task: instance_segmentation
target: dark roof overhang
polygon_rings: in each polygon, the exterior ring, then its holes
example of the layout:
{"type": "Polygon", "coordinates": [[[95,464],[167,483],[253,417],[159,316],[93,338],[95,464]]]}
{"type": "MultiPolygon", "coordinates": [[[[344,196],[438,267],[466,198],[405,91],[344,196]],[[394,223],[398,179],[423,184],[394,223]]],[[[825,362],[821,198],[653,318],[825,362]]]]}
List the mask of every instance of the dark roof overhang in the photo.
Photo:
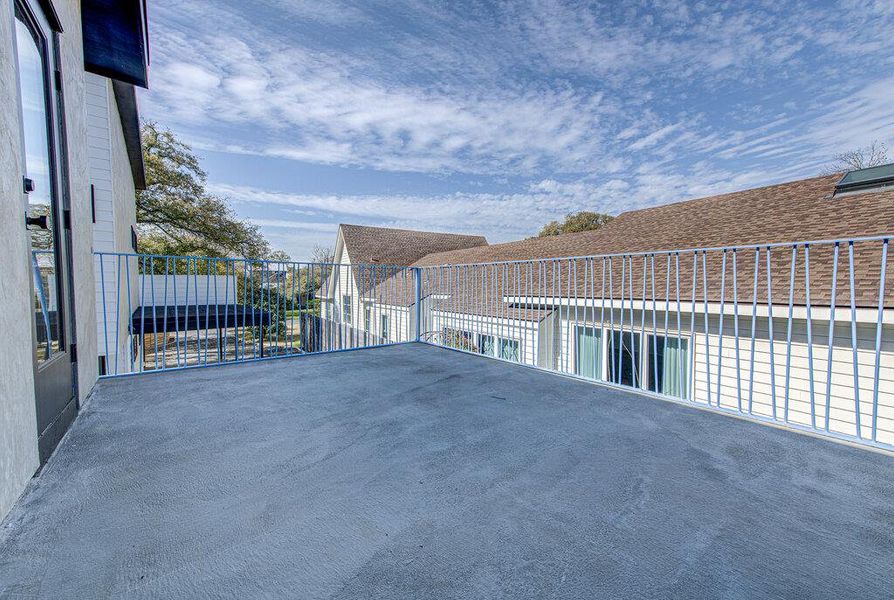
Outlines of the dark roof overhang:
{"type": "Polygon", "coordinates": [[[144,190],[146,186],[145,172],[141,142],[141,136],[139,116],[135,89],[133,85],[113,80],[112,86],[120,120],[125,144],[131,169],[134,185],[137,190],[144,190]]]}
{"type": "Polygon", "coordinates": [[[148,87],[149,50],[145,0],[81,0],[81,11],[85,70],[118,81],[145,88],[148,87]]]}

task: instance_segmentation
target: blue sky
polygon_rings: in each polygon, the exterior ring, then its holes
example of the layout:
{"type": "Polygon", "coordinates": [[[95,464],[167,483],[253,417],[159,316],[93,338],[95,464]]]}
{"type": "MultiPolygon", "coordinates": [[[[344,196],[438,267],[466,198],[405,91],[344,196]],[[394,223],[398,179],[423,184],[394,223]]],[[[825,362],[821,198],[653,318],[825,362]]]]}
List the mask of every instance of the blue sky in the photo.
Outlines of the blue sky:
{"type": "Polygon", "coordinates": [[[814,175],[824,169],[835,154],[878,141],[894,143],[894,4],[890,1],[795,2],[781,1],[532,2],[256,0],[152,0],[150,6],[151,89],[141,95],[142,115],[174,130],[201,155],[213,191],[229,198],[238,215],[259,225],[272,244],[303,260],[315,244],[332,245],[338,222],[483,234],[493,243],[531,236],[547,221],[584,209],[611,213],[814,175]]]}

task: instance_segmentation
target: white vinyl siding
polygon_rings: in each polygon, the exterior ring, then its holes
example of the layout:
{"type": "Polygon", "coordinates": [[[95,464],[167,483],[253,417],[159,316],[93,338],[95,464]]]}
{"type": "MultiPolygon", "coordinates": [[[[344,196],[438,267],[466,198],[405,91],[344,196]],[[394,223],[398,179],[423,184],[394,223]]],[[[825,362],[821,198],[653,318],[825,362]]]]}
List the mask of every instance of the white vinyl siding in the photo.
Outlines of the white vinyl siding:
{"type": "MultiPolygon", "coordinates": [[[[119,116],[109,80],[97,75],[85,73],[85,102],[87,121],[87,161],[94,204],[93,251],[128,253],[133,252],[131,245],[131,228],[135,223],[135,190],[119,116]]],[[[132,258],[130,268],[130,297],[128,302],[126,277],[127,269],[123,259],[105,257],[101,269],[96,261],[95,288],[97,323],[97,349],[100,356],[106,355],[107,372],[114,372],[115,362],[119,362],[119,370],[125,368],[123,361],[129,358],[127,331],[128,318],[116,318],[125,314],[129,306],[135,309],[139,301],[136,265],[132,258]]]]}
{"type": "MultiPolygon", "coordinates": [[[[754,391],[750,385],[751,345],[751,316],[739,318],[739,385],[737,378],[734,318],[728,315],[724,318],[722,349],[718,365],[720,315],[709,315],[706,337],[703,313],[696,313],[693,335],[691,313],[681,313],[681,331],[676,330],[676,312],[669,314],[667,336],[677,344],[678,334],[688,363],[685,387],[687,397],[698,403],[707,404],[738,410],[738,385],[742,386],[742,410],[747,411],[749,395],[752,402],[751,410],[757,416],[773,418],[773,391],[776,396],[776,419],[785,420],[787,326],[788,318],[774,317],[774,338],[772,354],[770,348],[768,318],[759,316],[756,320],[754,347],[754,391]],[[716,392],[720,373],[720,397],[716,392]],[[771,376],[771,356],[775,376],[771,376]]],[[[828,321],[816,319],[812,322],[813,344],[813,369],[809,365],[806,319],[793,319],[788,398],[788,421],[810,426],[810,373],[813,372],[815,417],[818,426],[825,427],[826,382],[828,347],[828,321]]],[[[855,399],[850,325],[846,320],[836,323],[833,351],[829,420],[829,431],[852,435],[856,433],[854,414],[855,399]]],[[[861,430],[864,437],[871,435],[876,327],[874,323],[860,323],[857,328],[857,345],[861,430]]],[[[894,444],[894,387],[884,382],[894,380],[894,326],[884,325],[882,338],[878,419],[878,440],[894,444]]],[[[610,328],[610,311],[606,309],[604,323],[599,322],[600,311],[596,309],[594,320],[589,312],[579,311],[579,321],[564,319],[564,309],[559,316],[562,326],[555,342],[556,352],[553,369],[574,374],[576,359],[574,328],[583,325],[610,328]]],[[[654,372],[650,364],[649,340],[653,332],[651,311],[633,311],[633,331],[641,334],[644,315],[646,341],[645,356],[640,355],[641,386],[648,389],[654,372]]],[[[660,339],[664,334],[664,312],[656,312],[656,329],[660,339]]],[[[631,323],[629,311],[624,312],[624,330],[629,332],[631,323]]],[[[620,310],[614,309],[614,329],[620,329],[620,310]]]]}
{"type": "MultiPolygon", "coordinates": [[[[721,338],[717,335],[720,317],[710,318],[706,349],[704,335],[698,335],[694,345],[695,397],[697,401],[708,402],[729,408],[738,408],[738,390],[741,385],[744,411],[748,409],[748,397],[752,398],[752,411],[758,415],[773,418],[773,392],[775,388],[777,419],[785,420],[786,388],[786,364],[790,365],[788,383],[788,421],[810,426],[810,374],[813,378],[815,420],[818,426],[825,427],[828,357],[828,321],[813,321],[812,370],[808,353],[806,320],[793,320],[790,358],[787,358],[787,318],[774,318],[773,352],[770,351],[768,318],[759,319],[754,342],[754,368],[752,393],[750,366],[751,360],[750,318],[740,319],[739,360],[739,381],[736,376],[736,347],[731,316],[725,319],[722,352],[718,352],[721,338]],[[720,394],[718,399],[718,373],[720,377],[720,394]]],[[[854,415],[855,399],[859,393],[862,436],[869,437],[871,432],[874,379],[876,325],[867,323],[857,325],[858,388],[854,386],[852,342],[849,323],[837,323],[833,345],[829,424],[829,430],[850,435],[857,433],[854,415]]],[[[880,361],[880,379],[878,421],[878,440],[894,443],[894,390],[889,383],[894,377],[894,327],[884,325],[880,361]]]]}

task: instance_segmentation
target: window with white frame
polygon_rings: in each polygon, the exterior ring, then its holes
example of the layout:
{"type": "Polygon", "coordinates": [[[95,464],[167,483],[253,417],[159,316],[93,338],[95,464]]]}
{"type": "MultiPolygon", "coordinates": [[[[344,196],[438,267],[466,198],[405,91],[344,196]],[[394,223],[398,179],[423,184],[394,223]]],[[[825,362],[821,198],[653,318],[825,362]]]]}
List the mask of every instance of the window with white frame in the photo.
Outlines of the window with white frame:
{"type": "Polygon", "coordinates": [[[519,360],[519,341],[507,338],[499,338],[495,336],[486,334],[479,334],[477,338],[477,352],[483,355],[490,356],[498,356],[503,359],[517,361],[519,360]]]}
{"type": "Polygon", "coordinates": [[[478,348],[474,343],[474,338],[472,333],[468,331],[449,328],[445,327],[442,332],[444,344],[449,347],[472,352],[477,352],[478,348]]]}
{"type": "Polygon", "coordinates": [[[349,295],[342,295],[342,319],[344,323],[350,324],[352,321],[352,297],[349,295]]]}
{"type": "Polygon", "coordinates": [[[382,340],[386,342],[390,340],[390,316],[386,314],[380,315],[380,336],[382,340]]]}
{"type": "Polygon", "coordinates": [[[371,311],[372,311],[371,307],[366,307],[364,315],[364,330],[369,332],[371,323],[371,311]]]}
{"type": "Polygon", "coordinates": [[[499,348],[500,358],[517,362],[519,361],[519,340],[500,338],[498,344],[499,348]]]}
{"type": "Polygon", "coordinates": [[[483,355],[494,356],[496,355],[496,345],[494,335],[478,334],[478,352],[483,355]]]}

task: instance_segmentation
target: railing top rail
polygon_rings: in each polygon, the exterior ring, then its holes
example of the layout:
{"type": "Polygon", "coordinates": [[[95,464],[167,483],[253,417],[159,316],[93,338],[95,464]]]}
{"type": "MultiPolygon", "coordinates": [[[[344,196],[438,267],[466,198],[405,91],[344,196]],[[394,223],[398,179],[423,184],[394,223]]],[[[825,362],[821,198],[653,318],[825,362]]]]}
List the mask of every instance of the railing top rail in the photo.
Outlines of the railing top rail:
{"type": "Polygon", "coordinates": [[[489,266],[563,261],[582,260],[661,255],[697,254],[707,252],[733,251],[781,248],[828,245],[843,245],[856,243],[877,241],[886,242],[894,237],[894,233],[882,235],[832,239],[748,244],[676,249],[660,249],[645,251],[608,253],[604,254],[580,255],[480,262],[456,263],[422,266],[421,269],[434,269],[446,267],[458,267],[489,266]]]}
{"type": "Polygon", "coordinates": [[[381,263],[343,263],[264,259],[237,257],[220,257],[185,255],[170,255],[150,253],[117,252],[105,251],[93,251],[94,256],[114,256],[153,259],[175,259],[203,261],[246,263],[263,263],[276,265],[307,266],[351,267],[356,268],[371,268],[414,269],[410,266],[381,263]]]}
{"type": "Polygon", "coordinates": [[[712,252],[735,251],[829,245],[842,245],[876,241],[883,242],[894,238],[894,232],[883,235],[830,239],[714,246],[708,247],[693,247],[678,249],[659,249],[643,251],[549,257],[496,261],[449,263],[418,267],[403,265],[376,263],[344,263],[243,258],[182,255],[170,255],[145,253],[94,251],[95,256],[116,256],[149,259],[179,259],[186,260],[299,266],[350,267],[358,269],[371,268],[406,269],[433,269],[447,267],[487,266],[580,260],[604,259],[622,257],[694,254],[712,252]]]}

